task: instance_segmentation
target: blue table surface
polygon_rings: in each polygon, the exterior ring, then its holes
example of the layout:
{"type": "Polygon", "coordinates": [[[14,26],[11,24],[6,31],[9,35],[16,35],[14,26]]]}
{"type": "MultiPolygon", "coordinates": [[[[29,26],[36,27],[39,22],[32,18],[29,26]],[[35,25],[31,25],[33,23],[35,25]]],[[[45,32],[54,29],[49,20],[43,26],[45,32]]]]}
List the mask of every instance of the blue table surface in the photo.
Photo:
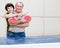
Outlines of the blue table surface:
{"type": "Polygon", "coordinates": [[[25,37],[21,38],[0,38],[0,45],[7,45],[20,44],[32,44],[45,43],[49,43],[60,42],[60,38],[56,37],[49,36],[47,37],[32,37],[26,38],[28,37],[23,38],[25,37]]]}

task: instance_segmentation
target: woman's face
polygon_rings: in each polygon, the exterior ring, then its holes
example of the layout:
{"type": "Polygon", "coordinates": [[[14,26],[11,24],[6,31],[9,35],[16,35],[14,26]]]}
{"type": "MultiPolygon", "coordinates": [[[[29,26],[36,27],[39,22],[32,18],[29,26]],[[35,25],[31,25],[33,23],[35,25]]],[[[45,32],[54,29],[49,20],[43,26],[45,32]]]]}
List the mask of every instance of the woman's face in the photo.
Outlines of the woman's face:
{"type": "Polygon", "coordinates": [[[11,7],[7,7],[7,11],[10,13],[14,12],[13,11],[13,7],[9,6],[11,7]]]}

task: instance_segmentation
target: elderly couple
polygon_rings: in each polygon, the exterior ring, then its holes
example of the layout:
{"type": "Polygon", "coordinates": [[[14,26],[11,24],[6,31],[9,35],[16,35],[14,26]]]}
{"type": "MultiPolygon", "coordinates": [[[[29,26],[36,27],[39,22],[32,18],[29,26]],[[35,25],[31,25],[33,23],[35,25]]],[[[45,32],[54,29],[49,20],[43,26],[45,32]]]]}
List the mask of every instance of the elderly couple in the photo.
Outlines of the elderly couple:
{"type": "Polygon", "coordinates": [[[7,12],[5,16],[7,20],[7,23],[9,27],[6,29],[10,28],[9,29],[7,33],[7,37],[10,38],[16,38],[25,37],[25,27],[28,27],[29,25],[29,23],[28,22],[20,23],[21,22],[20,19],[22,17],[19,17],[23,15],[23,14],[22,10],[24,6],[22,2],[18,2],[15,4],[15,8],[14,5],[12,3],[8,3],[5,5],[5,9],[7,12]],[[16,19],[19,20],[15,23],[10,23],[9,21],[11,17],[16,17],[16,19]]]}

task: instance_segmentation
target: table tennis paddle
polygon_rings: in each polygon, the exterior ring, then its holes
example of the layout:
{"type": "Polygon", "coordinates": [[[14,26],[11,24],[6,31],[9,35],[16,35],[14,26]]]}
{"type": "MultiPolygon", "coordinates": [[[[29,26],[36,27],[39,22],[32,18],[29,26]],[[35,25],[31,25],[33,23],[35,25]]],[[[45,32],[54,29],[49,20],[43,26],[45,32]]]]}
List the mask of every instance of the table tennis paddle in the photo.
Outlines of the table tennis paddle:
{"type": "Polygon", "coordinates": [[[24,19],[26,22],[30,22],[31,20],[31,16],[28,15],[24,17],[24,19]]]}
{"type": "Polygon", "coordinates": [[[9,22],[10,20],[10,23],[16,23],[18,21],[14,18],[10,18],[9,22]]]}

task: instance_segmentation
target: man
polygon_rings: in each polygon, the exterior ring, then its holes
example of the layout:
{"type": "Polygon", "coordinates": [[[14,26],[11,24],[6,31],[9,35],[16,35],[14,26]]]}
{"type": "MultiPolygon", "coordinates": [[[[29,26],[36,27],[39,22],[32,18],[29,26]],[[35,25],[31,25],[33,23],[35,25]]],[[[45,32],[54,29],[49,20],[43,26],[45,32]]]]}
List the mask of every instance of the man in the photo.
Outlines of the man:
{"type": "MultiPolygon", "coordinates": [[[[24,23],[18,23],[20,22],[19,17],[18,18],[17,16],[18,20],[17,24],[13,24],[9,22],[10,27],[10,31],[8,32],[7,33],[7,37],[10,38],[16,38],[25,37],[25,27],[28,27],[29,25],[30,24],[26,22],[24,23]]],[[[22,2],[17,2],[19,3],[16,3],[15,7],[15,11],[14,12],[18,14],[23,14],[22,10],[24,6],[22,2]]]]}

